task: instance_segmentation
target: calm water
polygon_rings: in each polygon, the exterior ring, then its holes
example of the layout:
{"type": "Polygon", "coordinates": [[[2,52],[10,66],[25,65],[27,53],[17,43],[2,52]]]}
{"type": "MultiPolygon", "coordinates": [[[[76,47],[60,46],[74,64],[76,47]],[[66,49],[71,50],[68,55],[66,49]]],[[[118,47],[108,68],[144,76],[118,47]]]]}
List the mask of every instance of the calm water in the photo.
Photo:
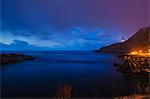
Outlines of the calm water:
{"type": "Polygon", "coordinates": [[[36,97],[46,98],[49,97],[54,97],[56,94],[57,90],[59,86],[63,86],[63,84],[66,84],[72,86],[72,97],[84,97],[88,98],[93,97],[111,97],[121,95],[126,95],[130,93],[132,93],[132,85],[131,82],[133,81],[125,77],[118,71],[116,71],[116,69],[113,65],[113,63],[117,61],[116,57],[112,55],[103,54],[92,52],[69,52],[65,51],[67,52],[37,52],[27,53],[26,51],[26,54],[31,54],[36,57],[36,59],[31,61],[26,61],[14,64],[10,64],[5,66],[1,69],[1,73],[2,97],[11,97],[9,98],[16,97],[31,97],[29,98],[36,97]]]}

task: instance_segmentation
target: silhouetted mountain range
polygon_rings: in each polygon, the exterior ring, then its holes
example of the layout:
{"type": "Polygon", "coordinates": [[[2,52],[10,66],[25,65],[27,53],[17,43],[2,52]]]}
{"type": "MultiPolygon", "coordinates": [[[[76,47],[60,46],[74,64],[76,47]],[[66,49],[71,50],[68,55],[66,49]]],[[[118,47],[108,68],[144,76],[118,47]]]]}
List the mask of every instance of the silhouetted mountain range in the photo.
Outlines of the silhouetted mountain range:
{"type": "Polygon", "coordinates": [[[96,51],[100,52],[113,53],[111,52],[115,53],[120,52],[127,52],[135,50],[142,50],[146,52],[150,49],[150,26],[148,26],[143,28],[142,28],[138,31],[131,37],[129,39],[122,43],[118,43],[114,44],[104,47],[101,48],[96,51]]]}

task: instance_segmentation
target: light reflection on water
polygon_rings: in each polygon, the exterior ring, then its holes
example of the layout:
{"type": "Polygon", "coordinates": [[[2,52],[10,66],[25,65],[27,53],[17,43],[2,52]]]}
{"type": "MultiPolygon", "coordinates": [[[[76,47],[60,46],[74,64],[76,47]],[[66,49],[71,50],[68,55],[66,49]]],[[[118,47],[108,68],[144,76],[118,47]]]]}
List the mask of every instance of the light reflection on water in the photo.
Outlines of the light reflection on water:
{"type": "Polygon", "coordinates": [[[17,97],[23,97],[25,98],[30,97],[30,98],[34,97],[45,98],[50,97],[54,97],[58,91],[57,87],[65,85],[64,84],[72,86],[72,92],[71,96],[74,97],[111,97],[121,95],[127,95],[135,93],[136,88],[140,89],[145,88],[146,88],[148,79],[143,80],[143,76],[141,79],[136,77],[137,78],[131,78],[123,76],[119,71],[116,71],[116,68],[112,64],[118,60],[115,56],[111,55],[103,54],[98,54],[94,52],[45,52],[43,53],[39,52],[33,53],[25,52],[26,54],[30,54],[38,58],[32,61],[26,61],[15,64],[6,65],[5,67],[1,68],[2,91],[2,97],[10,97],[8,98],[17,97]],[[139,86],[142,88],[138,88],[139,86]]]}

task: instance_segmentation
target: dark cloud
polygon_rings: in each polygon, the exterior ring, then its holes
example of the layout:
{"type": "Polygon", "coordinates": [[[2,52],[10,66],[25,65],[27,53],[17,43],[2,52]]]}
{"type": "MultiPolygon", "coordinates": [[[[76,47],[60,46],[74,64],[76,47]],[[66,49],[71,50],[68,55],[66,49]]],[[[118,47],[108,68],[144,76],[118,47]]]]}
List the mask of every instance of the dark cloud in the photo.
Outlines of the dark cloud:
{"type": "Polygon", "coordinates": [[[14,42],[10,44],[5,44],[0,42],[0,50],[3,51],[17,50],[38,50],[36,49],[41,50],[51,49],[47,47],[41,47],[33,45],[31,45],[28,43],[24,41],[16,40],[14,40],[14,42]]]}
{"type": "Polygon", "coordinates": [[[112,0],[61,0],[2,0],[2,20],[4,24],[10,28],[17,29],[17,28],[22,29],[37,30],[35,29],[41,30],[41,26],[46,25],[51,25],[60,30],[65,29],[71,26],[84,26],[92,28],[99,27],[109,27],[107,28],[116,27],[124,27],[128,29],[135,28],[135,27],[148,24],[148,0],[112,0]]]}
{"type": "MultiPolygon", "coordinates": [[[[76,49],[80,45],[79,42],[82,39],[88,43],[82,41],[81,43],[89,44],[89,47],[91,42],[98,45],[100,45],[96,42],[100,42],[100,44],[105,44],[102,42],[111,43],[116,42],[120,36],[124,35],[128,37],[140,28],[146,25],[149,25],[148,21],[149,17],[149,13],[148,9],[149,5],[149,0],[2,0],[1,15],[1,21],[2,33],[5,33],[5,31],[9,31],[12,35],[17,36],[26,37],[31,37],[36,38],[40,40],[50,40],[60,44],[67,43],[72,40],[76,41],[76,49]],[[97,30],[97,29],[104,29],[101,31],[97,30]],[[109,42],[107,41],[109,38],[109,42]]],[[[6,34],[5,38],[8,35],[6,34]]]]}

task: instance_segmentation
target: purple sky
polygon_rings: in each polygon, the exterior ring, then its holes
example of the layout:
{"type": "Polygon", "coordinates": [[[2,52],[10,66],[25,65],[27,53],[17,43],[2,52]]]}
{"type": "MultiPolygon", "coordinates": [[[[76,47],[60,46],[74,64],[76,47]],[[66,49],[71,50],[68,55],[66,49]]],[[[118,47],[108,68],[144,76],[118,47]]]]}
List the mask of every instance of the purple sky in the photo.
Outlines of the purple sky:
{"type": "Polygon", "coordinates": [[[49,47],[51,49],[57,49],[61,50],[74,49],[72,50],[80,49],[84,50],[85,49],[96,49],[100,47],[120,41],[122,36],[126,38],[126,39],[134,33],[140,28],[149,25],[150,21],[149,20],[149,0],[1,0],[1,25],[0,23],[1,29],[1,37],[0,42],[8,44],[13,43],[14,40],[18,40],[27,42],[28,44],[45,47],[49,47]]]}

